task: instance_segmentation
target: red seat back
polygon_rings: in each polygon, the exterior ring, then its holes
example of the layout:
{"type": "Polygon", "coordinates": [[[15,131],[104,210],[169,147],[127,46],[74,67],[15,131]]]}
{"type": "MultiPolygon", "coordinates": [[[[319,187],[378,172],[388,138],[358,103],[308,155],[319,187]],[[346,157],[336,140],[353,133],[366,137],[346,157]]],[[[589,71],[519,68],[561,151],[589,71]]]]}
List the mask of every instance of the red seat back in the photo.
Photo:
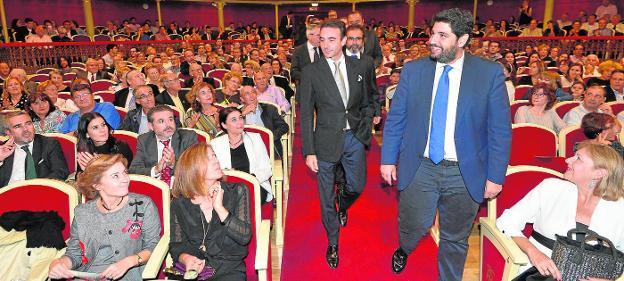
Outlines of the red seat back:
{"type": "Polygon", "coordinates": [[[554,132],[546,128],[531,124],[514,124],[512,128],[512,144],[509,165],[524,165],[531,164],[534,160],[535,156],[542,156],[555,157],[557,153],[557,138],[554,132]]]}
{"type": "Polygon", "coordinates": [[[528,86],[519,86],[515,88],[515,91],[514,96],[515,100],[520,100],[524,98],[524,97],[527,93],[532,87],[528,86]]]}
{"type": "Polygon", "coordinates": [[[49,80],[49,75],[47,74],[35,74],[28,79],[31,81],[38,82],[40,83],[49,80]]]}
{"type": "Polygon", "coordinates": [[[575,144],[587,139],[582,130],[580,127],[574,129],[566,134],[559,137],[564,137],[565,144],[565,148],[564,155],[559,155],[566,158],[572,157],[574,154],[574,146],[575,144]]]}
{"type": "Polygon", "coordinates": [[[162,236],[165,230],[169,230],[164,226],[169,225],[169,221],[165,221],[163,211],[164,213],[164,204],[169,205],[169,187],[163,182],[157,179],[151,178],[145,176],[137,175],[130,175],[130,181],[129,191],[135,193],[147,196],[153,201],[155,205],[158,210],[161,226],[161,231],[160,235],[162,236]]]}
{"type": "Polygon", "coordinates": [[[562,118],[566,115],[565,114],[574,108],[577,108],[575,107],[579,106],[580,102],[576,101],[577,102],[568,102],[557,104],[554,108],[557,114],[562,118]]]}
{"type": "Polygon", "coordinates": [[[45,136],[51,137],[55,139],[60,143],[61,149],[66,161],[68,168],[70,174],[76,171],[77,163],[76,164],[77,146],[76,148],[77,143],[77,139],[71,136],[58,133],[50,133],[45,136]]]}
{"type": "Polygon", "coordinates": [[[513,121],[515,117],[517,111],[520,107],[525,105],[529,105],[529,101],[525,100],[519,100],[512,102],[510,105],[511,120],[513,121]]]}
{"type": "Polygon", "coordinates": [[[120,130],[115,130],[112,135],[114,138],[123,141],[127,143],[133,154],[133,157],[136,153],[136,151],[138,142],[138,138],[137,133],[120,130]]]}
{"type": "Polygon", "coordinates": [[[230,71],[226,69],[214,69],[209,71],[208,70],[207,75],[208,77],[217,78],[221,80],[222,82],[224,75],[230,71]]]}
{"type": "Polygon", "coordinates": [[[114,84],[114,82],[109,80],[97,80],[91,83],[91,88],[93,92],[106,91],[108,91],[114,84]]]}

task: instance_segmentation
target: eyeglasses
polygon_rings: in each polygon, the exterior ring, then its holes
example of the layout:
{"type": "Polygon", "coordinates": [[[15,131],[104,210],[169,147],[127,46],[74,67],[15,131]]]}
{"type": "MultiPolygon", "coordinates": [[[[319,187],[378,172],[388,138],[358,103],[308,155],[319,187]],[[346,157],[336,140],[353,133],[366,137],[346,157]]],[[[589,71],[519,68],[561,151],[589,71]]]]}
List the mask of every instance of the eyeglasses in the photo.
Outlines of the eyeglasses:
{"type": "Polygon", "coordinates": [[[543,93],[534,93],[533,96],[540,97],[544,97],[547,95],[543,93]]]}
{"type": "Polygon", "coordinates": [[[150,93],[151,94],[144,94],[140,95],[137,99],[141,99],[139,100],[145,99],[149,97],[153,97],[154,95],[150,93]]]}
{"type": "Polygon", "coordinates": [[[348,40],[354,41],[358,41],[364,39],[361,37],[347,37],[348,40]]]}

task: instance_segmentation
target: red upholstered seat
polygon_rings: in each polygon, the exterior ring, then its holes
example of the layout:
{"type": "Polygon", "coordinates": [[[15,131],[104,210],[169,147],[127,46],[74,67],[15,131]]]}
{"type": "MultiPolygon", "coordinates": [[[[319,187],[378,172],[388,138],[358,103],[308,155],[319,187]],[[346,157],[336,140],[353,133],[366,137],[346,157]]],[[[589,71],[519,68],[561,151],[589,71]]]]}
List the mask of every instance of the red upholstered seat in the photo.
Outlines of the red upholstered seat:
{"type": "Polygon", "coordinates": [[[513,124],[512,129],[512,143],[509,166],[532,164],[536,156],[556,157],[557,151],[557,137],[554,131],[538,125],[524,123],[522,124],[513,124]]]}
{"type": "Polygon", "coordinates": [[[524,98],[524,97],[527,93],[532,87],[533,86],[522,85],[521,86],[517,86],[515,89],[514,98],[516,100],[520,100],[524,98]]]}
{"type": "Polygon", "coordinates": [[[76,160],[77,150],[76,151],[77,139],[74,137],[69,135],[58,133],[49,133],[44,135],[53,138],[57,140],[60,145],[67,164],[68,168],[70,174],[76,171],[77,164],[76,160]]]}
{"type": "Polygon", "coordinates": [[[563,129],[559,133],[559,156],[566,158],[572,157],[575,154],[573,149],[575,144],[582,141],[587,139],[581,130],[580,126],[572,126],[563,129]]]}
{"type": "Polygon", "coordinates": [[[607,103],[611,108],[613,112],[614,115],[616,115],[623,111],[624,111],[624,102],[618,101],[615,101],[607,103]]]}
{"type": "Polygon", "coordinates": [[[40,83],[49,80],[49,75],[47,74],[35,74],[28,79],[31,81],[38,82],[40,83]]]}
{"type": "Polygon", "coordinates": [[[517,101],[513,101],[510,105],[510,110],[512,122],[513,122],[514,119],[517,111],[520,107],[525,105],[529,105],[529,101],[525,100],[515,100],[517,101]]]}
{"type": "Polygon", "coordinates": [[[376,83],[377,87],[380,87],[381,85],[385,85],[389,84],[390,80],[390,75],[388,74],[384,74],[376,76],[376,83]]]}
{"type": "Polygon", "coordinates": [[[230,71],[226,69],[214,69],[209,71],[208,71],[206,75],[209,77],[216,78],[220,79],[222,82],[224,75],[230,71]]]}
{"type": "Polygon", "coordinates": [[[563,118],[567,112],[568,112],[579,105],[581,103],[578,101],[567,101],[563,102],[558,102],[553,108],[560,117],[563,118]]]}
{"type": "Polygon", "coordinates": [[[114,81],[108,80],[97,80],[91,83],[91,88],[92,92],[107,91],[109,91],[111,87],[115,84],[114,81]]]}
{"type": "Polygon", "coordinates": [[[0,215],[7,212],[23,210],[34,211],[56,211],[66,224],[62,232],[65,241],[69,238],[70,230],[70,225],[73,219],[74,209],[78,204],[78,196],[77,192],[72,186],[60,181],[48,179],[34,179],[32,180],[17,182],[4,187],[0,189],[0,215]]]}
{"type": "Polygon", "coordinates": [[[97,96],[101,97],[102,101],[105,102],[113,103],[115,99],[115,94],[113,91],[103,90],[102,91],[98,91],[93,93],[96,97],[97,96]]]}
{"type": "Polygon", "coordinates": [[[112,136],[115,138],[122,141],[126,142],[131,150],[133,154],[133,157],[136,153],[137,146],[138,140],[138,134],[133,132],[122,130],[114,130],[112,136]]]}
{"type": "Polygon", "coordinates": [[[117,111],[120,116],[120,118],[121,120],[125,119],[126,115],[127,115],[128,111],[127,109],[121,107],[115,106],[115,107],[117,111]]]}

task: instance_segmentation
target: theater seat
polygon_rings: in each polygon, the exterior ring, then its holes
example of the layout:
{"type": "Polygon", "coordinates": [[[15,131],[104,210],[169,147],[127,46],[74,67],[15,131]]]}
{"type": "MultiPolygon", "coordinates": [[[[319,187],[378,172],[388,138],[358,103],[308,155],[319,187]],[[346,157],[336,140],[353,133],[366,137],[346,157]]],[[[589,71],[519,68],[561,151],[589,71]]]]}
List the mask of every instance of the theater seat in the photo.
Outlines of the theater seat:
{"type": "Polygon", "coordinates": [[[75,172],[77,167],[77,138],[66,134],[58,133],[46,133],[45,136],[53,138],[58,141],[60,145],[67,164],[68,170],[70,174],[75,172]]]}
{"type": "MultiPolygon", "coordinates": [[[[512,280],[518,273],[519,268],[529,262],[528,258],[513,241],[503,234],[496,226],[496,220],[502,213],[506,209],[511,207],[528,193],[532,189],[543,180],[547,178],[557,177],[562,178],[562,174],[552,170],[539,167],[529,166],[516,166],[508,169],[503,190],[495,199],[488,199],[488,216],[480,219],[481,230],[480,237],[480,276],[479,280],[483,281],[496,280],[501,280],[505,281],[512,280]]],[[[532,227],[528,226],[525,230],[525,235],[530,235],[532,227]]]]}
{"type": "Polygon", "coordinates": [[[624,111],[624,102],[620,101],[612,101],[612,102],[605,103],[610,106],[614,115],[617,116],[620,112],[624,111]]]}
{"type": "Polygon", "coordinates": [[[552,109],[562,118],[564,118],[565,114],[574,108],[580,105],[580,101],[565,101],[561,102],[558,102],[554,105],[552,109]]]}
{"type": "Polygon", "coordinates": [[[178,128],[182,130],[187,130],[195,132],[197,135],[197,141],[200,142],[210,142],[211,137],[210,136],[209,134],[201,130],[193,128],[178,128]]]}
{"type": "Polygon", "coordinates": [[[511,101],[510,108],[511,117],[512,123],[515,118],[516,113],[519,107],[526,105],[529,105],[529,101],[527,100],[516,100],[512,102],[511,101]]]}
{"type": "Polygon", "coordinates": [[[535,157],[553,157],[557,156],[557,136],[555,132],[545,127],[533,124],[525,123],[520,124],[512,124],[512,142],[509,165],[513,166],[530,164],[533,162],[535,157]]]}
{"type": "Polygon", "coordinates": [[[137,146],[138,142],[138,134],[130,131],[120,130],[114,130],[112,134],[112,136],[116,139],[126,142],[131,150],[134,156],[136,153],[137,146]]]}
{"type": "Polygon", "coordinates": [[[567,158],[571,157],[575,154],[573,149],[575,144],[584,140],[587,140],[581,129],[577,124],[576,126],[570,126],[563,129],[559,132],[558,140],[559,142],[559,156],[567,158]]]}

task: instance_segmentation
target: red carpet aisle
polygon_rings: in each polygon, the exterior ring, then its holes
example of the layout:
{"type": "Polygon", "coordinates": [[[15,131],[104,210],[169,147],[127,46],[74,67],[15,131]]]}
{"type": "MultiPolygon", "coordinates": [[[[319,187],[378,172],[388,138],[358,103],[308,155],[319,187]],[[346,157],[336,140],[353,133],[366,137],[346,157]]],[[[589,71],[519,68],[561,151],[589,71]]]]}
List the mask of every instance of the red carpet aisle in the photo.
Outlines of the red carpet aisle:
{"type": "Polygon", "coordinates": [[[315,174],[308,170],[301,154],[301,143],[300,136],[297,132],[293,146],[293,155],[290,187],[286,222],[281,279],[285,281],[316,280],[416,280],[421,281],[436,280],[437,274],[436,261],[437,249],[436,245],[429,235],[423,239],[416,251],[410,257],[405,271],[399,275],[393,274],[391,268],[391,256],[398,244],[397,222],[396,218],[398,203],[396,188],[386,189],[380,188],[381,178],[379,172],[380,148],[373,139],[374,144],[368,153],[368,165],[367,184],[362,195],[349,211],[348,227],[341,229],[339,245],[340,262],[337,269],[331,270],[325,260],[327,241],[324,229],[321,223],[319,201],[315,174]]]}

